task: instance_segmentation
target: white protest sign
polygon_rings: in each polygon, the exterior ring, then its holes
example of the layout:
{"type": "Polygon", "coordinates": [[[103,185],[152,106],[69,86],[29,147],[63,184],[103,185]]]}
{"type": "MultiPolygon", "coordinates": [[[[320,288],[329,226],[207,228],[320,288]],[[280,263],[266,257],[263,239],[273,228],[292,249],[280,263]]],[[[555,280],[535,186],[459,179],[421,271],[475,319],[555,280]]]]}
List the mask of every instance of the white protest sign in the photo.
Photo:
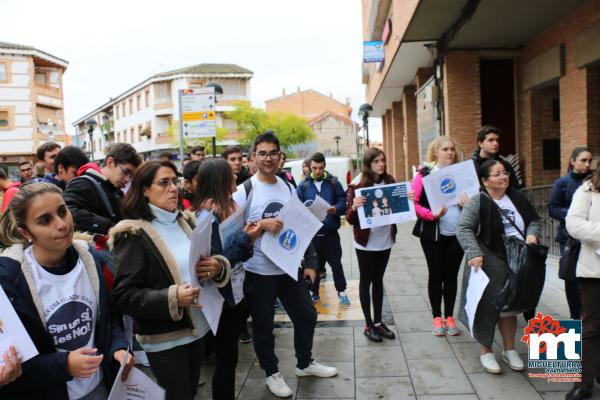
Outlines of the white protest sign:
{"type": "Polygon", "coordinates": [[[19,357],[20,361],[24,362],[39,354],[35,346],[14,309],[2,287],[0,287],[0,366],[4,365],[2,355],[9,350],[10,346],[15,346],[19,357]]]}
{"type": "Polygon", "coordinates": [[[189,261],[190,274],[192,277],[192,281],[195,285],[200,287],[200,292],[198,300],[198,304],[202,305],[202,311],[212,331],[216,336],[224,300],[217,288],[210,279],[199,283],[197,278],[195,266],[201,257],[210,257],[211,249],[212,223],[213,217],[212,213],[207,211],[202,211],[198,216],[196,221],[197,225],[192,232],[189,261]]]}
{"type": "Polygon", "coordinates": [[[324,221],[328,214],[328,210],[333,207],[326,201],[321,197],[317,195],[314,200],[307,200],[304,205],[307,205],[309,211],[320,221],[324,221]]]}
{"type": "Polygon", "coordinates": [[[489,282],[489,278],[480,267],[476,272],[472,267],[464,266],[467,268],[472,268],[470,273],[466,295],[466,299],[465,310],[467,314],[471,335],[473,338],[473,326],[478,305],[485,290],[489,282]]]}
{"type": "MultiPolygon", "coordinates": [[[[235,234],[243,230],[247,216],[246,215],[246,205],[250,203],[247,201],[244,206],[239,208],[219,225],[219,232],[223,249],[224,249],[230,246],[231,240],[235,234]]],[[[244,297],[243,287],[245,276],[245,270],[242,263],[238,263],[237,265],[232,266],[231,279],[232,290],[236,306],[244,297]]]]}
{"type": "Polygon", "coordinates": [[[372,228],[404,222],[417,220],[414,208],[414,202],[407,198],[410,187],[410,182],[403,182],[384,185],[377,185],[371,187],[356,189],[356,196],[363,196],[367,199],[365,205],[357,209],[361,229],[372,228]]]}
{"type": "Polygon", "coordinates": [[[473,160],[469,160],[448,166],[431,173],[423,178],[423,187],[427,195],[431,210],[435,215],[444,207],[450,207],[458,204],[460,195],[464,193],[471,197],[478,193],[480,188],[479,180],[474,165],[473,160]]]}
{"type": "Polygon", "coordinates": [[[298,280],[298,270],[305,252],[317,231],[321,228],[322,224],[300,201],[296,196],[292,196],[280,211],[278,217],[283,223],[282,229],[276,233],[265,232],[262,237],[261,244],[261,251],[281,269],[294,279],[298,280]]]}
{"type": "Polygon", "coordinates": [[[213,87],[189,89],[179,91],[180,113],[180,120],[182,124],[183,138],[203,138],[216,136],[216,120],[215,93],[213,87]]]}

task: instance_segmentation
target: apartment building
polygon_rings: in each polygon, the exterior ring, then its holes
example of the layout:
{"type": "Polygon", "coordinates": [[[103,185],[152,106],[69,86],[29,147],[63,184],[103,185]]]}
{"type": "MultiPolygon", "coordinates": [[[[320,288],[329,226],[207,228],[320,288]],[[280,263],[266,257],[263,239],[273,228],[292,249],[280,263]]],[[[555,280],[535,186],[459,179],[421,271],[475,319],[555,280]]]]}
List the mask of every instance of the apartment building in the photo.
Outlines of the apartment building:
{"type": "Polygon", "coordinates": [[[266,112],[289,112],[306,118],[310,127],[316,135],[316,141],[304,144],[292,146],[290,150],[301,157],[305,157],[317,151],[321,152],[328,156],[338,155],[349,156],[355,155],[357,151],[357,134],[358,126],[351,119],[352,109],[348,98],[345,103],[336,100],[333,95],[327,96],[313,89],[301,91],[299,87],[296,92],[288,94],[283,90],[281,96],[266,101],[266,112]]]}
{"type": "Polygon", "coordinates": [[[45,141],[52,140],[64,145],[70,141],[65,132],[63,104],[63,75],[68,66],[67,61],[30,46],[0,42],[0,163],[9,169],[10,174],[16,179],[18,162],[26,159],[34,161],[37,147],[45,141]]]}
{"type": "Polygon", "coordinates": [[[178,148],[178,117],[179,113],[178,90],[201,87],[209,83],[217,83],[222,86],[224,94],[217,96],[217,126],[225,128],[229,131],[228,138],[216,144],[222,146],[236,143],[240,136],[237,129],[237,123],[227,118],[225,112],[233,110],[235,101],[250,101],[250,80],[253,75],[252,71],[233,64],[200,64],[162,73],[152,76],[135,86],[118,95],[99,107],[78,119],[73,124],[87,152],[93,155],[94,160],[103,159],[106,147],[113,143],[128,143],[134,146],[138,152],[149,158],[155,156],[162,151],[170,150],[176,153],[178,148]],[[90,140],[87,123],[91,119],[97,121],[90,140]]]}
{"type": "Polygon", "coordinates": [[[488,124],[503,129],[501,154],[518,154],[526,186],[548,185],[566,171],[571,150],[576,146],[589,146],[596,156],[600,151],[600,0],[549,0],[541,1],[495,0],[362,0],[363,40],[380,40],[384,42],[385,60],[381,63],[363,64],[363,82],[366,86],[366,99],[373,107],[372,116],[382,117],[384,146],[391,163],[391,172],[400,180],[411,178],[411,168],[424,161],[427,145],[438,135],[449,135],[456,139],[464,156],[468,159],[476,146],[475,135],[480,126],[488,124]]]}

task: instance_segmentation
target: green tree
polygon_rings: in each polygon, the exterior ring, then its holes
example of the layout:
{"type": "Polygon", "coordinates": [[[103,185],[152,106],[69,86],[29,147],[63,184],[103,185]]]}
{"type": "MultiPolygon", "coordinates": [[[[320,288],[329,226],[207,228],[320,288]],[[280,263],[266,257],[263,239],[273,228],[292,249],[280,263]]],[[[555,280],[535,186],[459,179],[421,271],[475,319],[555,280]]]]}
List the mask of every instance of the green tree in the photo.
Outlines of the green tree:
{"type": "Polygon", "coordinates": [[[251,144],[257,135],[267,130],[273,130],[277,135],[280,141],[281,146],[285,149],[292,145],[299,144],[311,141],[316,138],[306,119],[295,114],[284,112],[276,112],[272,113],[258,108],[254,108],[247,102],[237,102],[233,111],[227,112],[227,116],[238,123],[238,130],[244,135],[243,140],[244,144],[251,144]]]}

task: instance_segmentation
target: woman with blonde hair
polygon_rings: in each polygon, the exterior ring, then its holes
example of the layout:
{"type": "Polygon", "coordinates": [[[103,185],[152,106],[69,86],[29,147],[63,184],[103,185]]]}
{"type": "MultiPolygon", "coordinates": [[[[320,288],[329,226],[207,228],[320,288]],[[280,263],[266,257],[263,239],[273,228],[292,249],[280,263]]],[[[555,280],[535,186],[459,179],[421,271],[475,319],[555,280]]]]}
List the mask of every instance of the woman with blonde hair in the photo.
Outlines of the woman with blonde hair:
{"type": "Polygon", "coordinates": [[[450,136],[441,136],[429,144],[428,151],[428,163],[421,167],[413,180],[412,187],[415,197],[415,210],[418,218],[412,234],[419,237],[427,263],[429,272],[428,287],[428,293],[433,315],[433,323],[432,334],[436,336],[456,335],[460,333],[456,325],[453,314],[457,290],[457,276],[464,253],[456,238],[456,227],[460,218],[461,210],[468,199],[467,195],[461,194],[459,204],[439,210],[432,210],[423,187],[423,178],[431,173],[440,173],[446,167],[458,161],[456,142],[450,136]],[[441,311],[442,297],[444,301],[444,319],[441,311]]]}

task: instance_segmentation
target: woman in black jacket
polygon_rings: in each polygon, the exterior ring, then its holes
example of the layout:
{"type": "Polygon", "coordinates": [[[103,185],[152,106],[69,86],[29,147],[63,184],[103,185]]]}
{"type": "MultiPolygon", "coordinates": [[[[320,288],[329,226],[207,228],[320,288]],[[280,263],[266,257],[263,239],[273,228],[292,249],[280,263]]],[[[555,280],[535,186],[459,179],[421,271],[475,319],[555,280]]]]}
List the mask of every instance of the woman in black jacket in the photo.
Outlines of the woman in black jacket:
{"type": "MultiPolygon", "coordinates": [[[[202,339],[209,330],[208,322],[198,302],[200,288],[192,286],[193,278],[189,264],[190,238],[193,226],[178,210],[178,181],[176,168],[168,161],[149,161],[137,170],[123,204],[123,216],[128,219],[120,222],[110,232],[117,267],[112,295],[118,309],[133,318],[136,337],[146,353],[153,373],[159,385],[165,388],[168,400],[191,400],[196,395],[200,373],[203,345],[202,339]]],[[[212,280],[217,286],[224,286],[229,281],[230,265],[224,257],[215,256],[201,259],[204,280],[212,280]]]]}
{"type": "MultiPolygon", "coordinates": [[[[196,187],[193,208],[198,219],[204,217],[207,213],[212,212],[212,236],[211,245],[213,254],[220,254],[226,257],[232,267],[231,280],[227,285],[219,289],[221,294],[225,300],[219,322],[217,333],[214,338],[215,364],[215,369],[212,380],[212,395],[214,400],[233,400],[235,396],[235,371],[238,359],[238,349],[239,327],[241,323],[244,304],[243,286],[245,273],[242,263],[251,257],[253,244],[256,239],[262,232],[259,224],[252,225],[248,224],[240,230],[233,232],[225,238],[223,244],[219,232],[219,225],[236,211],[237,206],[232,198],[232,194],[236,189],[236,178],[228,162],[222,159],[208,159],[201,164],[196,175],[196,187]]],[[[202,278],[202,271],[199,267],[199,277],[202,278]]]]}
{"type": "Polygon", "coordinates": [[[107,397],[120,363],[126,359],[130,368],[133,364],[133,357],[127,353],[128,344],[124,338],[120,323],[120,315],[112,311],[98,253],[87,242],[73,239],[73,218],[61,196],[61,190],[53,184],[35,183],[23,187],[15,196],[0,222],[0,242],[13,245],[0,256],[0,282],[35,346],[40,354],[22,363],[22,376],[0,388],[0,396],[3,400],[14,399],[81,399],[107,397]]]}
{"type": "MultiPolygon", "coordinates": [[[[556,238],[560,245],[560,254],[563,255],[565,251],[565,247],[570,236],[565,227],[565,220],[575,192],[581,185],[591,174],[592,153],[585,147],[576,147],[572,152],[569,162],[568,173],[564,176],[560,178],[554,183],[547,206],[550,217],[556,220],[560,223],[556,238]]],[[[579,298],[579,294],[578,285],[576,281],[565,280],[565,291],[571,319],[580,319],[581,307],[581,302],[579,298]]]]}

